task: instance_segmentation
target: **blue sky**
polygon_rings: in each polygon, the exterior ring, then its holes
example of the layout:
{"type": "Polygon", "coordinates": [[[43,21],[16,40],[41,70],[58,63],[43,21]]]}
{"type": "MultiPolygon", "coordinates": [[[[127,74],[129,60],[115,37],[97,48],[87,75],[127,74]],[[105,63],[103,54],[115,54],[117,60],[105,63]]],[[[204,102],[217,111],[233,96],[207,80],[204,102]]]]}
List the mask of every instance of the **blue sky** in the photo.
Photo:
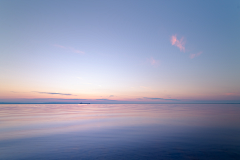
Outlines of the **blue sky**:
{"type": "Polygon", "coordinates": [[[79,101],[97,103],[171,103],[180,102],[184,103],[197,102],[221,102],[240,103],[240,57],[239,53],[240,47],[240,1],[228,1],[70,1],[26,1],[28,0],[18,1],[0,1],[0,42],[0,88],[0,102],[39,102],[67,102],[75,103],[79,101]]]}

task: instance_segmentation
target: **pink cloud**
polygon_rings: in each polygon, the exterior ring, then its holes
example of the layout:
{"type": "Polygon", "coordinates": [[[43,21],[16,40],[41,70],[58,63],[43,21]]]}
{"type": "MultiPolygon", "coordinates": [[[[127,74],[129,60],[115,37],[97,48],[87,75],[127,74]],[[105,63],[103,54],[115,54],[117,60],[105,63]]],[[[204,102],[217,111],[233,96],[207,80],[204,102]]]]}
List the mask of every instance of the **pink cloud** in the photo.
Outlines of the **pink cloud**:
{"type": "Polygon", "coordinates": [[[179,41],[176,36],[177,35],[174,35],[171,37],[171,41],[172,45],[173,45],[179,48],[181,52],[182,51],[185,52],[185,40],[183,36],[179,41]]]}
{"type": "Polygon", "coordinates": [[[159,65],[159,61],[155,59],[152,57],[149,59],[148,58],[148,63],[149,61],[151,65],[154,66],[158,66],[159,65]]]}
{"type": "Polygon", "coordinates": [[[202,52],[199,52],[195,54],[190,54],[190,58],[192,59],[202,54],[202,52]]]}

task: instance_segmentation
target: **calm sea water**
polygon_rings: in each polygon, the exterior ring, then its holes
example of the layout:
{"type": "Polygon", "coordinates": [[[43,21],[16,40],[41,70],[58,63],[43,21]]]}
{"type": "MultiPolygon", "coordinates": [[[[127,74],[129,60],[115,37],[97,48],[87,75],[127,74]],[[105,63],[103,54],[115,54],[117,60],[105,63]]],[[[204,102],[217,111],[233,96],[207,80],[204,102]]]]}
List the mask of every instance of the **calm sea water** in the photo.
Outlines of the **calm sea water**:
{"type": "Polygon", "coordinates": [[[36,159],[115,159],[113,160],[122,159],[193,159],[240,159],[240,104],[91,104],[87,105],[79,104],[0,104],[0,159],[8,160],[17,159],[31,160],[36,159]]]}

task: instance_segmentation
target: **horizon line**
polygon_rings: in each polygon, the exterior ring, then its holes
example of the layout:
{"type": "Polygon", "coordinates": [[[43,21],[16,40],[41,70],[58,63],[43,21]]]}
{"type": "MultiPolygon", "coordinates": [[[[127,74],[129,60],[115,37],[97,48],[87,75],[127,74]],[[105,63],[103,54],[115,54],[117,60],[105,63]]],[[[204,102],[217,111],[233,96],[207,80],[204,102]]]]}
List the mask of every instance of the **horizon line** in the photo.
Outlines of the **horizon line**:
{"type": "MultiPolygon", "coordinates": [[[[218,102],[213,103],[209,102],[210,103],[203,103],[199,102],[201,103],[88,103],[91,104],[240,104],[240,103],[236,103],[232,102],[234,103],[229,102],[227,103],[228,102],[224,103],[220,103],[222,102],[216,103],[218,102]]],[[[0,104],[82,104],[80,103],[56,103],[54,102],[50,103],[52,102],[48,103],[20,103],[16,102],[18,103],[10,102],[0,102],[0,104]]]]}

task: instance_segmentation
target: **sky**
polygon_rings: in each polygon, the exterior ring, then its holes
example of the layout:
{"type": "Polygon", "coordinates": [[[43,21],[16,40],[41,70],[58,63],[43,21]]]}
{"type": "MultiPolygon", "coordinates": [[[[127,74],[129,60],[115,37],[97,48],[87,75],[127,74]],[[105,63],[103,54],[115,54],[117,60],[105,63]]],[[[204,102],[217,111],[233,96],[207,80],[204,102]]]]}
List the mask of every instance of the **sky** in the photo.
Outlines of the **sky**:
{"type": "Polygon", "coordinates": [[[199,1],[185,0],[180,1],[174,0],[159,1],[155,0],[66,0],[43,0],[39,1],[25,0],[0,0],[0,103],[78,103],[82,102],[95,103],[240,103],[240,1],[236,0],[203,0],[199,1]]]}

